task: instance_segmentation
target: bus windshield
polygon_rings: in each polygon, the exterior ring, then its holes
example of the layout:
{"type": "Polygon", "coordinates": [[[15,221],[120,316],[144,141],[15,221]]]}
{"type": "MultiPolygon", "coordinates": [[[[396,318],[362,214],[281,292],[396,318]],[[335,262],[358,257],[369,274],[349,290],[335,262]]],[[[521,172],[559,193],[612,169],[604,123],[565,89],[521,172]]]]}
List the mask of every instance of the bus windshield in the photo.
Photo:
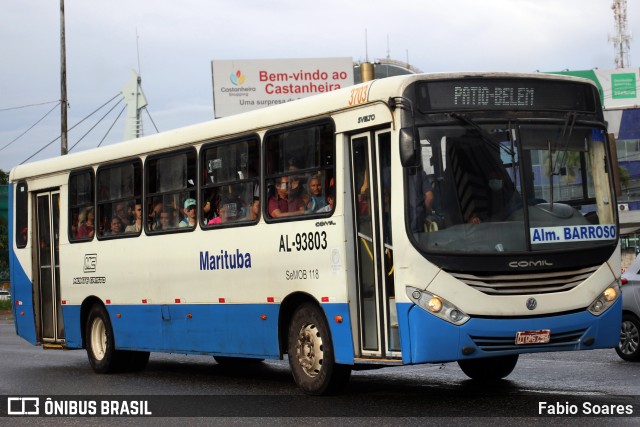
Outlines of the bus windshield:
{"type": "Polygon", "coordinates": [[[613,243],[617,236],[613,201],[606,162],[605,133],[603,129],[577,125],[571,122],[549,124],[535,123],[495,122],[478,124],[466,116],[453,113],[458,123],[419,128],[420,146],[420,167],[406,170],[407,215],[410,231],[418,247],[426,252],[491,254],[500,252],[513,253],[573,249],[613,243]]]}

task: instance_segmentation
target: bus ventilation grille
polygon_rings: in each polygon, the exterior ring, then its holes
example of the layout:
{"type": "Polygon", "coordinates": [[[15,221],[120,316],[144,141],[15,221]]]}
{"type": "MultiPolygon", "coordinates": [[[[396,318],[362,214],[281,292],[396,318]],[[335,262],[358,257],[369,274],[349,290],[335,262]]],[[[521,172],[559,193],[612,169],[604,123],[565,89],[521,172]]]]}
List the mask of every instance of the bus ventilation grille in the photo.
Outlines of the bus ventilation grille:
{"type": "Polygon", "coordinates": [[[455,277],[473,288],[486,294],[495,295],[522,295],[552,293],[568,291],[577,286],[592,275],[600,266],[594,266],[575,270],[556,272],[549,272],[533,274],[521,274],[481,275],[449,272],[455,277]]]}
{"type": "Polygon", "coordinates": [[[475,336],[469,337],[473,340],[477,347],[486,352],[494,352],[538,348],[543,348],[552,351],[555,346],[558,351],[568,346],[571,347],[578,345],[586,329],[556,333],[551,332],[550,343],[525,345],[515,345],[515,335],[505,337],[475,336]]]}

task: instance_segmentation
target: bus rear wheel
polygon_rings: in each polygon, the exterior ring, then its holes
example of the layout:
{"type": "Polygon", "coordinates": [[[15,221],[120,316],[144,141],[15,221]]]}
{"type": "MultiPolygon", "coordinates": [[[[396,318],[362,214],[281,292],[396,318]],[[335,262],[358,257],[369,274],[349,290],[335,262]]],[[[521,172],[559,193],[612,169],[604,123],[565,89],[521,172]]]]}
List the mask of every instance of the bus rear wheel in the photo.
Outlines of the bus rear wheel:
{"type": "Polygon", "coordinates": [[[463,372],[471,379],[485,381],[496,380],[504,378],[510,374],[516,366],[518,359],[518,355],[509,355],[496,357],[462,360],[458,361],[458,363],[463,372]]]}
{"type": "Polygon", "coordinates": [[[113,373],[134,365],[139,366],[144,366],[148,360],[148,353],[145,360],[144,354],[133,357],[131,352],[115,350],[115,341],[113,331],[108,314],[105,308],[101,304],[96,304],[91,307],[87,319],[85,332],[86,340],[86,349],[89,361],[94,372],[102,374],[113,373]]]}
{"type": "Polygon", "coordinates": [[[289,327],[288,338],[288,356],[291,369],[295,382],[306,394],[315,395],[324,395],[336,393],[348,382],[351,372],[351,367],[347,365],[336,364],[329,328],[323,313],[318,307],[312,304],[304,304],[297,309],[293,316],[289,327]]]}

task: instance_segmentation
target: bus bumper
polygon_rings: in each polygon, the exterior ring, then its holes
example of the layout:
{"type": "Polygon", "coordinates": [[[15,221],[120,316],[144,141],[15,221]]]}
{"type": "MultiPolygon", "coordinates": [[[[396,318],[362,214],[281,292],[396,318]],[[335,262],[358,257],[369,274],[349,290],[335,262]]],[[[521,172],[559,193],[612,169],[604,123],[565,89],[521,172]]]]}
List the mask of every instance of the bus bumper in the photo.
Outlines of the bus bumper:
{"type": "Polygon", "coordinates": [[[619,299],[604,313],[598,317],[592,315],[586,310],[575,313],[535,318],[504,318],[500,319],[472,318],[462,326],[453,325],[430,314],[413,304],[401,303],[398,307],[403,363],[408,364],[455,361],[465,359],[499,356],[538,352],[565,351],[611,348],[617,346],[620,335],[622,299],[619,299]],[[520,331],[533,331],[547,329],[551,331],[550,343],[540,344],[515,345],[515,334],[520,331]]]}

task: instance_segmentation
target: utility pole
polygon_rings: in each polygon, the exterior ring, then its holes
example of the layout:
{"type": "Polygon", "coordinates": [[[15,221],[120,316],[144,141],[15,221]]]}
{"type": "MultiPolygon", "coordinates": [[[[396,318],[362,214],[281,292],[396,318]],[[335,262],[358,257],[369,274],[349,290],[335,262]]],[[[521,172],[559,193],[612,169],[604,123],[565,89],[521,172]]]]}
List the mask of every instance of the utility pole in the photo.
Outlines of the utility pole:
{"type": "Polygon", "coordinates": [[[60,31],[61,53],[61,129],[61,155],[66,155],[68,151],[67,126],[67,104],[66,71],[66,54],[65,31],[64,4],[64,0],[60,0],[60,31]]]}

